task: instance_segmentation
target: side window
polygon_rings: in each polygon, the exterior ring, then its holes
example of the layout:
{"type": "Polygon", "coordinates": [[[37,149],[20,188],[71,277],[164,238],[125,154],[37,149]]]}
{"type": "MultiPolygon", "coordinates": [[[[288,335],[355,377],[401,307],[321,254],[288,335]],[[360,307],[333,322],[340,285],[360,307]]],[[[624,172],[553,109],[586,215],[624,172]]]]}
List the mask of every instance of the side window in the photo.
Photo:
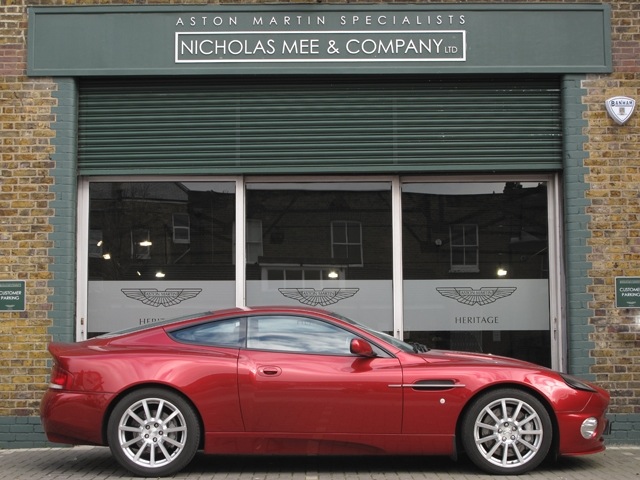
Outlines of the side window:
{"type": "Polygon", "coordinates": [[[250,317],[248,321],[247,348],[253,349],[329,355],[350,355],[350,341],[354,336],[351,332],[319,320],[295,316],[273,315],[275,316],[264,316],[250,317]]]}
{"type": "Polygon", "coordinates": [[[168,333],[174,340],[187,343],[238,348],[243,347],[244,343],[245,330],[244,326],[245,322],[244,318],[229,319],[216,321],[198,325],[168,333]]]}

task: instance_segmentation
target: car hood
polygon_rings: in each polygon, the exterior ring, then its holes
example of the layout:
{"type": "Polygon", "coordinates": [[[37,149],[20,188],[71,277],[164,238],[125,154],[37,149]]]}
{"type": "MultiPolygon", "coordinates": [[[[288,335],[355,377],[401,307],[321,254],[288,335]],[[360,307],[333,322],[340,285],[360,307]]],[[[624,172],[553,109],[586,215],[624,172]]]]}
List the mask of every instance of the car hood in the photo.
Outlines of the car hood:
{"type": "Polygon", "coordinates": [[[546,368],[532,363],[517,359],[489,354],[443,350],[429,350],[428,352],[419,355],[428,363],[444,363],[466,365],[490,365],[497,366],[535,368],[535,369],[546,368]]]}

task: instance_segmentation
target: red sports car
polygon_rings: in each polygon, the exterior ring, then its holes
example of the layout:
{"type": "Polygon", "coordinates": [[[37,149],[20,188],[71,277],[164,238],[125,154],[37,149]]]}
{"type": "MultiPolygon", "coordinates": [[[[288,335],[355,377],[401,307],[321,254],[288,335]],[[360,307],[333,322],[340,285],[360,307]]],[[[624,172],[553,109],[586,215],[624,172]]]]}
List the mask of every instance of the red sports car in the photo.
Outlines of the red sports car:
{"type": "Polygon", "coordinates": [[[573,455],[603,451],[609,395],[605,390],[572,377],[530,363],[488,355],[430,350],[420,345],[406,343],[345,318],[317,309],[282,307],[240,308],[185,317],[106,335],[77,343],[52,343],[49,348],[54,360],[49,388],[42,401],[41,416],[49,440],[58,443],[108,445],[119,463],[137,476],[166,476],[185,468],[199,448],[210,454],[311,455],[456,455],[463,451],[480,469],[493,474],[519,474],[537,467],[548,454],[573,455]]]}

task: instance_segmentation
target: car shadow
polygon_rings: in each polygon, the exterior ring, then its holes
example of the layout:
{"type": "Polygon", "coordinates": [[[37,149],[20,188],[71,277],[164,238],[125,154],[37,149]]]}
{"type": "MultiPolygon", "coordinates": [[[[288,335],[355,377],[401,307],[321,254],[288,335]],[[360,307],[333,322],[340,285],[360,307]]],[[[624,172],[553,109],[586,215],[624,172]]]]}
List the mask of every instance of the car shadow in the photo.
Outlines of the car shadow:
{"type": "MultiPolygon", "coordinates": [[[[398,474],[446,473],[450,475],[459,474],[467,478],[476,475],[480,477],[485,475],[464,456],[456,460],[440,456],[333,456],[311,457],[267,456],[220,456],[198,453],[190,465],[182,472],[200,473],[252,474],[252,480],[262,480],[263,476],[282,473],[294,473],[305,474],[305,480],[316,480],[316,475],[339,473],[353,476],[384,474],[388,477],[391,472],[398,474]]],[[[598,462],[588,457],[563,457],[559,459],[548,459],[532,473],[543,478],[554,477],[564,471],[579,472],[583,470],[593,472],[594,467],[598,467],[598,462]]]]}
{"type": "MultiPolygon", "coordinates": [[[[271,477],[283,474],[290,478],[304,480],[317,480],[338,474],[343,480],[375,480],[383,476],[386,480],[397,480],[409,477],[414,478],[451,477],[468,478],[495,478],[483,473],[465,457],[455,460],[447,457],[429,456],[332,456],[313,457],[287,456],[233,456],[211,455],[198,452],[190,464],[180,472],[167,478],[224,478],[228,480],[265,480],[267,476],[271,477]]],[[[88,478],[134,478],[115,462],[108,448],[101,447],[60,449],[47,455],[34,455],[28,451],[14,451],[11,456],[12,463],[26,465],[42,474],[52,476],[73,474],[88,478]]],[[[545,479],[562,477],[564,473],[570,473],[571,478],[577,477],[581,472],[594,478],[601,472],[606,479],[607,464],[596,456],[583,457],[563,457],[557,460],[548,460],[526,477],[545,479]]]]}

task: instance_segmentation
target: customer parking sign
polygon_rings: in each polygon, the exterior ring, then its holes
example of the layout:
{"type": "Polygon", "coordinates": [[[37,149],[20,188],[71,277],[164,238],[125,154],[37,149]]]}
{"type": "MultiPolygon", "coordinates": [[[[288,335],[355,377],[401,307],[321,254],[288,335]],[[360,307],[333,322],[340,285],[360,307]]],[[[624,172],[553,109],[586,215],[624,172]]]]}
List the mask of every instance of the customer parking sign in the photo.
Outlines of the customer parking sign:
{"type": "Polygon", "coordinates": [[[616,286],[615,295],[616,308],[640,308],[640,277],[615,277],[615,284],[616,286]]]}
{"type": "Polygon", "coordinates": [[[25,281],[0,281],[0,311],[25,311],[25,281]]]}

